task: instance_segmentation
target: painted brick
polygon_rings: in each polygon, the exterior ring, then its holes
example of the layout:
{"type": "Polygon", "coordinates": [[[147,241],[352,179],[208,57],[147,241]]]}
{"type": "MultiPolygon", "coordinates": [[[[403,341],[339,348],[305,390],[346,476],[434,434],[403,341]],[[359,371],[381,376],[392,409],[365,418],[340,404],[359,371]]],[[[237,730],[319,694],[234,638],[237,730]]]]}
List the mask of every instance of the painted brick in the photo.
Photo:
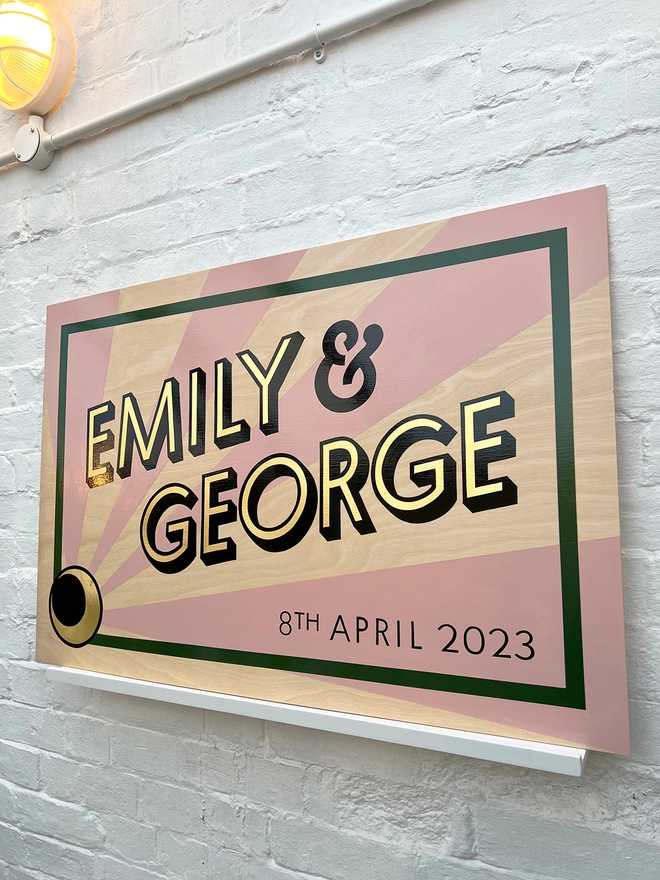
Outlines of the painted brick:
{"type": "Polygon", "coordinates": [[[24,534],[13,526],[6,528],[0,527],[0,571],[5,572],[11,570],[21,564],[25,559],[26,543],[24,534]]]}
{"type": "Polygon", "coordinates": [[[624,581],[627,585],[625,602],[626,620],[630,623],[642,624],[646,622],[657,624],[660,620],[660,572],[657,567],[658,559],[658,554],[639,550],[627,550],[622,556],[622,566],[624,581]]]}
{"type": "Polygon", "coordinates": [[[137,698],[96,691],[93,695],[93,715],[114,724],[128,724],[162,732],[171,731],[173,726],[178,730],[184,731],[190,736],[198,737],[204,730],[204,714],[202,710],[137,698]]]}
{"type": "Polygon", "coordinates": [[[85,711],[85,714],[90,715],[94,714],[90,711],[90,706],[93,697],[93,693],[91,689],[57,683],[51,683],[52,693],[53,707],[58,710],[69,712],[76,711],[85,711]]]}
{"type": "Polygon", "coordinates": [[[52,837],[66,842],[84,846],[97,846],[103,842],[103,833],[97,818],[91,814],[82,806],[69,804],[53,799],[46,795],[16,788],[14,792],[15,799],[14,812],[16,824],[24,830],[52,837]]]}
{"type": "MultiPolygon", "coordinates": [[[[288,880],[305,880],[311,875],[302,874],[297,871],[289,870],[276,863],[272,858],[266,861],[257,863],[249,861],[246,867],[246,880],[288,880]]],[[[315,879],[324,880],[323,875],[313,875],[315,879]]]]}
{"type": "Polygon", "coordinates": [[[27,745],[42,749],[57,748],[61,747],[61,737],[58,737],[54,724],[47,724],[54,714],[16,703],[4,702],[0,704],[0,716],[3,738],[13,742],[27,745]]]}
{"type": "Polygon", "coordinates": [[[19,622],[12,618],[4,616],[0,616],[0,641],[3,645],[3,651],[8,658],[13,659],[27,659],[32,656],[34,639],[33,634],[33,628],[30,624],[23,622],[19,622]]]}
{"type": "Polygon", "coordinates": [[[205,791],[213,792],[234,793],[243,790],[244,786],[240,771],[239,756],[233,751],[215,744],[211,745],[202,744],[200,750],[200,764],[202,785],[205,791]]]}
{"type": "Polygon", "coordinates": [[[90,880],[163,880],[167,876],[157,871],[135,865],[132,865],[125,861],[103,855],[95,858],[94,865],[94,872],[90,880]]]}
{"type": "Polygon", "coordinates": [[[52,192],[36,193],[27,199],[26,208],[26,222],[28,227],[33,234],[41,234],[56,231],[70,225],[72,218],[70,202],[71,197],[69,192],[60,190],[52,192]]]}
{"type": "Polygon", "coordinates": [[[34,870],[40,871],[47,876],[64,880],[88,880],[93,874],[95,858],[94,854],[86,850],[43,837],[38,837],[31,834],[24,835],[25,856],[21,866],[34,870]]]}
{"type": "Polygon", "coordinates": [[[624,880],[628,875],[629,865],[639,859],[640,865],[660,864],[660,847],[577,826],[562,825],[542,819],[523,818],[519,815],[507,814],[485,807],[476,810],[479,858],[486,863],[524,873],[536,871],[539,864],[552,865],[552,876],[558,880],[610,877],[614,880],[624,880]],[[508,841],[513,834],[518,842],[514,851],[508,845],[508,841]]]}
{"type": "Polygon", "coordinates": [[[17,663],[12,666],[11,680],[12,696],[16,701],[34,706],[46,707],[53,704],[52,689],[46,680],[43,667],[24,663],[17,663]]]}
{"type": "MultiPolygon", "coordinates": [[[[417,874],[417,880],[526,880],[529,875],[491,867],[478,860],[466,861],[443,857],[432,853],[421,853],[419,859],[419,864],[417,874]]],[[[545,876],[537,873],[535,879],[545,876]]]]}
{"type": "MultiPolygon", "coordinates": [[[[660,275],[657,263],[660,4],[642,0],[505,0],[499,3],[437,3],[331,45],[324,66],[304,56],[62,151],[45,173],[19,167],[0,171],[0,839],[0,877],[10,880],[211,880],[354,880],[496,880],[613,880],[657,876],[660,809],[660,657],[659,428],[660,275]],[[50,684],[33,661],[41,395],[45,307],[65,299],[604,182],[608,184],[613,328],[633,751],[631,759],[591,755],[583,779],[574,780],[242,718],[50,684]]],[[[58,131],[324,21],[364,8],[365,0],[184,0],[67,0],[78,43],[78,65],[67,98],[47,116],[49,130],[58,131]]],[[[0,116],[0,150],[8,149],[18,124],[14,115],[0,116]]]]}
{"type": "Polygon", "coordinates": [[[302,770],[294,765],[271,761],[256,757],[248,757],[246,767],[246,794],[249,800],[279,810],[300,813],[302,809],[302,770]]]}
{"type": "Polygon", "coordinates": [[[4,821],[13,822],[16,811],[16,793],[22,791],[0,779],[0,816],[4,821]]]}
{"type": "Polygon", "coordinates": [[[0,700],[9,700],[11,696],[11,688],[10,684],[11,666],[7,660],[2,660],[0,663],[0,700]]]}
{"type": "Polygon", "coordinates": [[[21,199],[16,201],[3,203],[3,210],[0,214],[0,236],[6,241],[13,242],[19,240],[21,235],[24,231],[24,205],[21,199]]]}
{"type": "Polygon", "coordinates": [[[262,720],[209,711],[205,713],[205,739],[210,743],[212,747],[221,746],[226,743],[239,748],[248,748],[253,751],[260,752],[263,744],[265,724],[262,720]]]}
{"type": "Polygon", "coordinates": [[[211,829],[210,841],[214,846],[229,849],[235,852],[241,852],[245,845],[249,846],[250,841],[244,841],[245,808],[226,796],[210,794],[204,798],[204,822],[211,829]]]}
{"type": "Polygon", "coordinates": [[[640,624],[627,626],[626,636],[628,641],[628,658],[627,667],[632,683],[630,690],[631,699],[642,700],[647,700],[660,703],[660,682],[656,681],[655,673],[660,663],[660,626],[652,625],[650,621],[645,621],[640,624]]]}
{"type": "Polygon", "coordinates": [[[393,745],[319,731],[269,724],[269,744],[274,753],[280,757],[292,761],[300,760],[308,764],[317,764],[324,767],[340,768],[368,775],[376,757],[380,767],[380,777],[405,783],[416,777],[420,769],[419,759],[421,754],[413,749],[402,750],[393,745]]]}
{"type": "Polygon", "coordinates": [[[157,832],[155,828],[126,819],[120,816],[104,816],[103,825],[106,835],[106,845],[109,853],[132,864],[156,863],[157,859],[157,832]]]}
{"type": "Polygon", "coordinates": [[[203,812],[204,798],[202,793],[165,784],[148,781],[143,783],[141,788],[138,809],[138,815],[142,821],[155,826],[186,833],[193,837],[203,831],[203,812]]]}
{"type": "Polygon", "coordinates": [[[38,400],[43,388],[43,371],[41,363],[24,367],[19,367],[13,371],[12,376],[17,404],[21,405],[26,403],[34,405],[34,402],[38,400]]]}
{"type": "Polygon", "coordinates": [[[10,573],[0,575],[0,599],[3,607],[9,615],[19,620],[25,618],[34,618],[36,607],[36,597],[34,593],[34,587],[36,583],[36,569],[27,569],[13,568],[10,573]]]}
{"type": "Polygon", "coordinates": [[[341,827],[356,833],[366,834],[379,839],[386,839],[404,844],[408,840],[433,841],[437,847],[445,849],[454,823],[451,813],[452,807],[445,794],[441,794],[430,784],[423,791],[417,786],[410,786],[382,781],[378,787],[374,787],[373,779],[359,775],[340,774],[332,794],[335,823],[341,827]]]}
{"type": "Polygon", "coordinates": [[[6,409],[15,405],[15,397],[11,371],[0,373],[0,409],[6,409]]]}
{"type": "Polygon", "coordinates": [[[133,771],[141,776],[148,775],[183,782],[188,785],[199,784],[200,771],[198,747],[190,741],[174,741],[167,735],[130,727],[116,730],[112,740],[112,758],[115,765],[133,771]]]}
{"type": "Polygon", "coordinates": [[[23,491],[34,493],[38,492],[39,486],[39,481],[38,476],[39,472],[40,452],[36,450],[26,449],[11,453],[9,457],[15,474],[16,484],[23,491]]]}
{"type": "Polygon", "coordinates": [[[630,699],[630,716],[632,757],[636,760],[646,764],[657,766],[660,762],[660,743],[657,736],[658,725],[660,724],[660,703],[649,701],[636,700],[630,699]]]}
{"type": "Polygon", "coordinates": [[[241,855],[223,848],[212,845],[209,848],[209,877],[218,878],[223,878],[223,880],[248,880],[250,866],[256,863],[252,860],[248,861],[245,857],[241,855]]]}
{"type": "Polygon", "coordinates": [[[48,876],[40,872],[23,870],[17,866],[9,865],[0,857],[0,869],[3,869],[11,880],[51,880],[48,876]]]}
{"type": "Polygon", "coordinates": [[[407,880],[415,876],[415,861],[411,852],[374,841],[362,836],[342,834],[330,828],[321,828],[302,821],[297,816],[273,819],[271,834],[272,853],[276,862],[286,868],[301,872],[318,874],[331,880],[348,880],[353,877],[356,865],[361,865],[361,877],[367,880],[378,878],[385,880],[407,880]]]}
{"type": "Polygon", "coordinates": [[[25,853],[25,840],[23,834],[17,829],[1,822],[0,823],[0,859],[7,863],[17,867],[24,863],[25,853]]]}
{"type": "Polygon", "coordinates": [[[111,812],[120,817],[136,818],[137,812],[139,778],[135,775],[119,772],[102,763],[101,766],[94,766],[80,762],[80,758],[66,759],[54,754],[49,754],[42,757],[41,776],[45,792],[52,797],[74,804],[80,802],[80,792],[84,790],[84,805],[90,809],[99,813],[111,812]]]}
{"type": "Polygon", "coordinates": [[[33,749],[0,740],[0,779],[6,780],[24,788],[36,789],[40,788],[39,753],[33,749]]]}
{"type": "Polygon", "coordinates": [[[11,527],[12,522],[20,522],[24,523],[35,522],[38,516],[38,497],[36,493],[20,493],[18,492],[4,499],[3,504],[3,508],[0,514],[0,524],[5,527],[11,527]]]}
{"type": "Polygon", "coordinates": [[[64,744],[63,753],[67,756],[76,760],[89,760],[95,762],[106,762],[109,757],[109,744],[110,728],[106,724],[84,716],[79,717],[66,713],[60,713],[59,718],[64,744]]]}
{"type": "MultiPolygon", "coordinates": [[[[18,408],[11,410],[6,410],[0,414],[0,432],[7,452],[19,449],[35,447],[41,420],[40,415],[36,409],[32,410],[24,407],[18,408]]],[[[26,523],[25,519],[18,522],[26,523]]],[[[13,520],[12,525],[18,521],[13,520]]]]}
{"type": "Polygon", "coordinates": [[[158,862],[162,867],[163,872],[177,878],[184,877],[188,880],[206,880],[208,873],[208,863],[209,859],[206,845],[196,840],[164,830],[158,836],[158,862]]]}
{"type": "Polygon", "coordinates": [[[16,477],[13,465],[11,459],[7,456],[0,456],[0,493],[3,495],[12,493],[16,491],[16,477]]]}
{"type": "Polygon", "coordinates": [[[271,825],[271,812],[263,808],[247,806],[243,811],[243,827],[242,850],[258,860],[264,860],[269,856],[271,849],[270,837],[271,825]]]}
{"type": "Polygon", "coordinates": [[[316,767],[307,767],[303,782],[304,815],[328,824],[335,824],[334,799],[334,794],[337,784],[337,771],[316,767]]]}

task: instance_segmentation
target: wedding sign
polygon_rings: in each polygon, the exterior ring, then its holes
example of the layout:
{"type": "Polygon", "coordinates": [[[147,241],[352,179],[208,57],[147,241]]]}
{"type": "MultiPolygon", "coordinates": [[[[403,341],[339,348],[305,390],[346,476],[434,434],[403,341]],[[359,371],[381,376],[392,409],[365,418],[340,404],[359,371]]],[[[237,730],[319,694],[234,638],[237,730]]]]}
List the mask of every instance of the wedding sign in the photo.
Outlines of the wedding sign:
{"type": "Polygon", "coordinates": [[[47,324],[38,614],[39,661],[285,703],[626,753],[628,740],[609,301],[605,188],[596,188],[124,289],[49,307],[47,324]]]}

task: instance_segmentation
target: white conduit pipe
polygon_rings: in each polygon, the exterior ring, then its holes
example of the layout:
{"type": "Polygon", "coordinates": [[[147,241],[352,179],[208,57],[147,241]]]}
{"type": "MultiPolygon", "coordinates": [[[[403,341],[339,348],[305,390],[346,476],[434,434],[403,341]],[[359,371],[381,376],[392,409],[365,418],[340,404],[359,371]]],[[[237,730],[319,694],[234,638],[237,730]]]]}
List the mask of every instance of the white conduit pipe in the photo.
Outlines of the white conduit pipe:
{"type": "MultiPolygon", "coordinates": [[[[397,15],[428,4],[435,0],[386,0],[374,6],[337,21],[318,26],[309,32],[253,54],[198,77],[53,135],[44,134],[44,143],[47,151],[52,152],[86,138],[134,120],[255,72],[306,51],[321,49],[325,44],[382,22],[397,15]]],[[[0,168],[17,162],[14,150],[0,154],[0,168]]]]}

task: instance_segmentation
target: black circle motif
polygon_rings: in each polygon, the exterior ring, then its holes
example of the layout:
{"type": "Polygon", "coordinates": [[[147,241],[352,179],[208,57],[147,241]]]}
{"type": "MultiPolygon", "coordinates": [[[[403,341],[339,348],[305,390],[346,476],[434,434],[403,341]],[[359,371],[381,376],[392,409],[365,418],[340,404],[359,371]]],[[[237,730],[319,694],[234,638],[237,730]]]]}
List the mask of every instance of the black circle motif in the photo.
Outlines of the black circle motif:
{"type": "Polygon", "coordinates": [[[49,612],[51,623],[57,637],[69,647],[80,648],[89,643],[96,634],[101,624],[103,612],[103,602],[97,582],[90,572],[80,566],[71,566],[61,571],[52,584],[49,595],[49,612]]]}
{"type": "Polygon", "coordinates": [[[52,611],[57,620],[64,626],[75,626],[83,619],[87,605],[84,588],[80,581],[73,573],[63,572],[54,582],[51,588],[51,595],[52,611]]]}

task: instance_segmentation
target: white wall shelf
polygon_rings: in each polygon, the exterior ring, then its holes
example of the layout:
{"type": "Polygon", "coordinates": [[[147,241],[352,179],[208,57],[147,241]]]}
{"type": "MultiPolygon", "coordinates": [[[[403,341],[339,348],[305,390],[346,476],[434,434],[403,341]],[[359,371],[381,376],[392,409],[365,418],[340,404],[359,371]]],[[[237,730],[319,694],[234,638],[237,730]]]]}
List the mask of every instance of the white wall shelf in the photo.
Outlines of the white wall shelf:
{"type": "Polygon", "coordinates": [[[46,673],[49,681],[85,687],[199,708],[404,745],[577,777],[581,776],[587,756],[587,750],[563,746],[448,729],[253,699],[63,667],[49,666],[46,673]]]}

